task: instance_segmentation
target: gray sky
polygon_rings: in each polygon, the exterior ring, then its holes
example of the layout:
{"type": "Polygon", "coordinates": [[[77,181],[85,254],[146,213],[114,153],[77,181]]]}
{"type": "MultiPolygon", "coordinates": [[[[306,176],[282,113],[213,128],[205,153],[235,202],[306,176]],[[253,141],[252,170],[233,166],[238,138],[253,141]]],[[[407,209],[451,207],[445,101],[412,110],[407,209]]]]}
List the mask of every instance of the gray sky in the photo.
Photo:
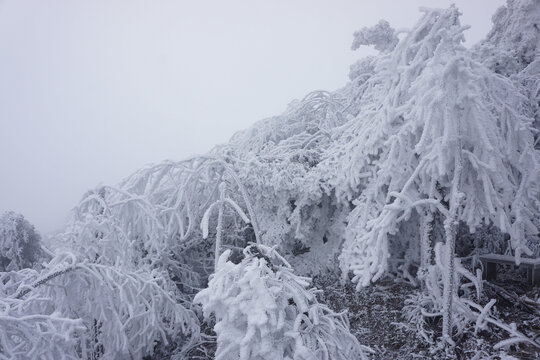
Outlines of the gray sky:
{"type": "Polygon", "coordinates": [[[166,159],[178,160],[193,154],[206,152],[215,144],[225,142],[235,132],[262,118],[281,113],[289,102],[317,89],[334,90],[346,83],[349,65],[371,50],[349,51],[353,32],[364,26],[373,26],[383,17],[395,28],[410,28],[419,17],[419,6],[445,7],[454,2],[463,13],[462,22],[473,26],[466,34],[469,45],[481,39],[489,30],[491,16],[503,0],[237,0],[146,1],[0,0],[0,211],[13,210],[21,213],[41,231],[46,232],[61,227],[68,211],[77,203],[84,192],[100,183],[115,183],[145,164],[166,159]]]}

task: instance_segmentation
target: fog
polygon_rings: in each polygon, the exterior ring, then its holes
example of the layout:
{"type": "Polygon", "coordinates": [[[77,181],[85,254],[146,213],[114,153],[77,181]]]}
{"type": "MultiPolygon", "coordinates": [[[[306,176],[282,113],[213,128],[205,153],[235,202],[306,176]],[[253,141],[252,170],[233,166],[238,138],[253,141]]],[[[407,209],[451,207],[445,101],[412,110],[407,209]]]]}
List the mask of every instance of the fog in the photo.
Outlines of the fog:
{"type": "Polygon", "coordinates": [[[41,231],[46,232],[60,228],[68,212],[78,201],[85,191],[101,183],[113,184],[145,164],[166,159],[178,160],[197,153],[202,153],[258,120],[282,112],[289,102],[317,89],[334,90],[346,83],[349,64],[374,50],[351,51],[352,32],[362,27],[374,25],[383,17],[395,28],[410,28],[419,17],[419,6],[445,7],[454,2],[463,13],[462,22],[472,26],[466,33],[468,45],[481,39],[489,30],[491,16],[503,0],[463,0],[459,1],[409,0],[340,0],[334,1],[312,0],[102,1],[0,0],[0,211],[13,210],[21,213],[41,231]]]}

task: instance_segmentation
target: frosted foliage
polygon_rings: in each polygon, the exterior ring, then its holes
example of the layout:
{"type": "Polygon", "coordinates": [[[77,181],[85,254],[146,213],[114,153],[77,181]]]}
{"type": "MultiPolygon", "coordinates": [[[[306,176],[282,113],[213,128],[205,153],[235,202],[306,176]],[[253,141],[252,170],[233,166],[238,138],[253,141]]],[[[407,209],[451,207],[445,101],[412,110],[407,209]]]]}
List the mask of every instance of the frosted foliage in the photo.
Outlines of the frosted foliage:
{"type": "Polygon", "coordinates": [[[360,60],[353,64],[350,68],[349,77],[351,81],[355,81],[359,83],[365,82],[373,74],[374,68],[374,57],[367,57],[360,60]]]}
{"type": "MultiPolygon", "coordinates": [[[[540,2],[536,0],[524,0],[516,1],[508,0],[506,6],[501,7],[492,18],[493,28],[485,39],[475,46],[473,55],[495,72],[511,78],[518,86],[521,91],[529,100],[530,109],[528,111],[535,119],[534,125],[537,131],[540,132],[540,21],[540,2]]],[[[540,137],[537,132],[536,137],[537,148],[540,149],[540,137]]]]}
{"type": "Polygon", "coordinates": [[[22,215],[12,212],[6,212],[0,218],[0,271],[9,271],[32,267],[42,256],[42,252],[40,243],[41,239],[40,235],[36,232],[34,228],[22,215]]]}
{"type": "Polygon", "coordinates": [[[210,319],[211,313],[215,315],[216,322],[214,329],[217,335],[217,344],[216,359],[250,359],[254,360],[305,359],[364,359],[363,349],[354,336],[350,334],[347,317],[344,313],[338,314],[317,302],[315,289],[309,289],[310,280],[294,274],[288,263],[271,248],[260,246],[249,246],[244,251],[244,259],[238,265],[228,261],[229,249],[221,255],[215,274],[211,277],[207,289],[202,290],[193,300],[202,304],[205,317],[210,319]]]}
{"type": "Polygon", "coordinates": [[[374,45],[374,49],[384,52],[392,51],[399,41],[393,28],[391,28],[388,22],[382,19],[377,25],[369,28],[364,28],[354,33],[354,39],[351,47],[353,51],[363,45],[374,45]]]}
{"type": "Polygon", "coordinates": [[[222,201],[227,205],[224,210],[228,238],[236,236],[240,238],[245,231],[247,222],[254,233],[255,241],[259,236],[258,225],[245,189],[228,162],[210,155],[177,162],[166,162],[142,169],[126,179],[117,187],[104,186],[87,193],[74,212],[73,218],[65,233],[60,236],[65,243],[95,262],[110,265],[119,265],[132,269],[143,265],[162,270],[181,285],[199,286],[202,279],[196,280],[198,272],[206,273],[207,250],[201,244],[207,235],[203,231],[216,228],[210,215],[211,210],[222,201]],[[227,197],[220,201],[219,188],[222,183],[227,190],[227,197]]]}
{"type": "MultiPolygon", "coordinates": [[[[326,256],[338,250],[341,240],[340,232],[329,229],[343,227],[345,219],[343,214],[344,204],[338,203],[330,195],[331,189],[324,189],[325,181],[321,178],[329,175],[320,166],[325,152],[333,143],[332,135],[333,129],[340,127],[347,121],[346,115],[347,94],[338,93],[332,94],[323,91],[313,93],[300,101],[293,102],[283,115],[269,119],[262,120],[246,131],[236,134],[226,146],[216,148],[214,152],[225,153],[231,160],[241,180],[249,193],[260,224],[262,243],[270,245],[278,244],[283,249],[291,250],[298,241],[310,247],[310,243],[324,244],[323,251],[309,253],[318,260],[312,263],[311,268],[315,274],[327,267],[327,263],[333,260],[333,256],[326,256]]],[[[294,265],[297,260],[303,262],[308,254],[292,257],[288,251],[286,256],[294,265]]]]}
{"type": "Polygon", "coordinates": [[[137,271],[127,271],[120,268],[80,262],[71,253],[56,256],[41,274],[29,269],[16,272],[0,273],[0,292],[0,358],[13,359],[77,359],[81,358],[120,359],[124,358],[139,359],[153,353],[156,342],[166,343],[173,338],[196,339],[198,334],[198,324],[194,314],[176,302],[164,288],[164,280],[157,272],[137,271]]]}
{"type": "Polygon", "coordinates": [[[540,28],[538,20],[540,17],[540,3],[536,0],[507,0],[506,6],[499,8],[492,18],[493,28],[489,33],[485,40],[481,41],[475,48],[475,54],[490,68],[496,72],[506,76],[519,73],[540,56],[540,28]]]}
{"type": "Polygon", "coordinates": [[[451,8],[443,11],[429,10],[420,22],[376,68],[376,75],[371,78],[373,98],[364,95],[362,110],[351,130],[355,135],[354,140],[345,142],[337,151],[346,154],[337,165],[343,169],[354,169],[354,173],[345,178],[352,188],[365,187],[349,217],[349,226],[340,262],[345,276],[350,270],[354,275],[353,281],[363,286],[380,277],[387,270],[388,235],[395,234],[400,223],[409,219],[412,212],[439,212],[449,221],[464,221],[472,231],[483,224],[492,222],[511,236],[511,244],[517,255],[531,253],[526,244],[526,238],[537,233],[540,160],[533,143],[532,120],[522,115],[524,100],[512,84],[471,59],[466,50],[460,44],[463,38],[457,10],[451,8]],[[365,180],[354,174],[374,174],[365,180]]]}

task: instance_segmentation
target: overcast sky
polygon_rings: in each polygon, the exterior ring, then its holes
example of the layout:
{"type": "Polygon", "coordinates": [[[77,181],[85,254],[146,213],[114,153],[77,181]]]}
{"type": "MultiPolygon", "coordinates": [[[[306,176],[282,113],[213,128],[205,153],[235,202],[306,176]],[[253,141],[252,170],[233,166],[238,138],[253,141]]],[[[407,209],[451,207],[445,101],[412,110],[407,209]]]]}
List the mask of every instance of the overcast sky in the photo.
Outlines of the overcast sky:
{"type": "Polygon", "coordinates": [[[410,28],[419,17],[419,6],[446,7],[455,2],[463,13],[462,22],[473,27],[466,32],[468,45],[480,40],[490,28],[492,14],[504,0],[324,0],[208,0],[148,1],[0,0],[0,211],[13,210],[22,213],[44,233],[61,227],[68,211],[78,202],[85,191],[101,183],[113,184],[145,164],[166,159],[178,160],[194,154],[207,152],[214,144],[225,142],[234,133],[262,118],[281,113],[289,102],[317,89],[334,90],[346,83],[349,65],[371,50],[350,51],[352,33],[359,28],[374,25],[383,17],[396,28],[410,28]]]}

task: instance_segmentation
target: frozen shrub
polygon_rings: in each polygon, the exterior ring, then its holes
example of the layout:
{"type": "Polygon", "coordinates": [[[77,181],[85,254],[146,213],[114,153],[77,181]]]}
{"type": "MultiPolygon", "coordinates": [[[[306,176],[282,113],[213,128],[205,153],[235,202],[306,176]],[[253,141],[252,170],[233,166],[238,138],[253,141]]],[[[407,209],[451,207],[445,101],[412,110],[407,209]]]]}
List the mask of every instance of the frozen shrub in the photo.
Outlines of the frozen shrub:
{"type": "Polygon", "coordinates": [[[217,334],[217,346],[216,359],[268,360],[291,359],[299,360],[316,359],[363,359],[365,350],[350,332],[346,314],[334,312],[324,305],[318,303],[315,290],[308,288],[311,279],[295,275],[286,261],[274,249],[259,245],[251,245],[244,250],[244,258],[238,265],[228,261],[230,250],[225,251],[220,257],[215,274],[211,277],[208,287],[195,296],[194,301],[202,304],[205,317],[210,318],[214,313],[216,322],[214,329],[217,334]]]}
{"type": "Polygon", "coordinates": [[[31,269],[0,274],[0,359],[120,359],[125,358],[140,359],[153,353],[157,342],[164,344],[174,341],[181,346],[197,340],[199,330],[198,321],[194,313],[176,302],[166,288],[165,279],[159,272],[146,269],[130,270],[119,267],[94,264],[82,261],[72,254],[66,253],[55,257],[41,273],[31,269]]]}

